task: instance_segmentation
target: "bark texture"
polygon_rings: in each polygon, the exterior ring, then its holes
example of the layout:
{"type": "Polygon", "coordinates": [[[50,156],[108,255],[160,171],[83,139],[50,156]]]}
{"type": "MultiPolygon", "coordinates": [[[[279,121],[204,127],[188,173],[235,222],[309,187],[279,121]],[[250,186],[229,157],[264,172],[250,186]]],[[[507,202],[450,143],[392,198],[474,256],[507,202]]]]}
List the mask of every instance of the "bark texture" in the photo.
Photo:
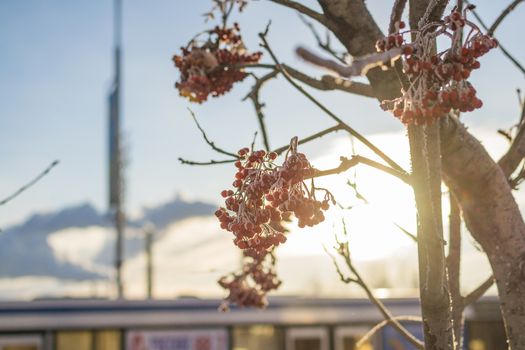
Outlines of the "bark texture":
{"type": "Polygon", "coordinates": [[[426,126],[408,126],[408,132],[412,165],[412,182],[418,215],[418,249],[420,294],[425,342],[425,350],[437,350],[454,349],[453,332],[451,324],[451,306],[449,297],[444,250],[443,228],[441,217],[441,167],[439,135],[439,122],[426,126]]]}
{"type": "MultiPolygon", "coordinates": [[[[375,45],[376,41],[384,36],[379,27],[368,10],[364,1],[346,0],[318,0],[328,21],[328,27],[345,47],[350,55],[357,57],[366,55],[371,53],[375,53],[375,45]]],[[[397,76],[393,70],[384,71],[380,68],[374,68],[367,73],[367,77],[379,100],[392,99],[400,95],[400,87],[397,76]]]]}
{"type": "Polygon", "coordinates": [[[454,193],[461,207],[466,226],[485,251],[493,270],[499,294],[502,312],[509,341],[509,349],[518,350],[525,349],[525,225],[505,175],[501,168],[488,154],[479,141],[472,136],[458,120],[450,117],[442,120],[441,138],[448,141],[442,143],[442,160],[446,183],[454,193]]]}

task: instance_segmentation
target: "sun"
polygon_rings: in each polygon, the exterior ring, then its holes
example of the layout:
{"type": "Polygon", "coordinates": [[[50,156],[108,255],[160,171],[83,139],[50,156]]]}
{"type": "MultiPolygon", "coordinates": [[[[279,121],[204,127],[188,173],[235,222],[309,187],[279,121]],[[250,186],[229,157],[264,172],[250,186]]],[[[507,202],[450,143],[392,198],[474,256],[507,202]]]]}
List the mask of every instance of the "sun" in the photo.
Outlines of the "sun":
{"type": "MultiPolygon", "coordinates": [[[[406,184],[399,180],[367,166],[361,165],[343,174],[317,179],[316,185],[329,189],[342,207],[332,207],[326,214],[325,222],[312,228],[298,229],[295,224],[290,225],[291,232],[286,245],[281,248],[280,255],[310,255],[325,254],[323,246],[330,248],[334,246],[336,236],[340,239],[348,239],[353,259],[358,260],[377,260],[396,253],[401,248],[415,244],[399,227],[416,234],[416,213],[412,189],[406,184]],[[343,221],[347,229],[347,238],[343,237],[343,221]],[[355,190],[348,182],[356,184],[355,190]],[[357,198],[356,190],[363,198],[357,198]]],[[[408,146],[401,133],[374,135],[371,139],[383,149],[389,150],[389,155],[395,159],[407,164],[408,146]]],[[[314,166],[321,169],[337,166],[339,157],[343,155],[349,157],[348,150],[352,148],[349,138],[336,139],[328,154],[334,155],[312,160],[314,166]]],[[[356,145],[355,153],[369,157],[374,157],[365,149],[356,145]]]]}

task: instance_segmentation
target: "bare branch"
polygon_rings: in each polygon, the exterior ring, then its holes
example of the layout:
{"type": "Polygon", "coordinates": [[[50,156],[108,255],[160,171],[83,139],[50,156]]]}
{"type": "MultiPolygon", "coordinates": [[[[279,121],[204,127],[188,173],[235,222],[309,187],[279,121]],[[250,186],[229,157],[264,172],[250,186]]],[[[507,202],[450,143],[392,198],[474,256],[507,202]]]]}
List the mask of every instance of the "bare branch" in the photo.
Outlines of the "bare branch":
{"type": "Polygon", "coordinates": [[[367,342],[379,331],[386,326],[390,324],[395,320],[396,321],[422,322],[424,320],[419,316],[407,316],[403,315],[401,316],[393,316],[391,320],[386,319],[377,324],[371,329],[361,338],[356,343],[354,348],[359,349],[363,344],[367,342]]]}
{"type": "Polygon", "coordinates": [[[287,65],[283,64],[282,67],[294,78],[316,89],[325,91],[338,90],[367,97],[375,98],[376,97],[373,90],[370,85],[359,82],[354,82],[349,80],[343,79],[329,75],[324,75],[320,80],[311,77],[287,65]]]}
{"type": "Polygon", "coordinates": [[[243,100],[248,98],[252,101],[256,113],[263,139],[263,142],[266,150],[269,151],[270,149],[269,139],[264,119],[265,118],[264,114],[262,110],[265,104],[260,102],[259,94],[261,89],[265,82],[276,77],[279,73],[278,69],[273,71],[260,78],[254,75],[253,75],[256,81],[250,92],[243,100]]]}
{"type": "MultiPolygon", "coordinates": [[[[301,139],[298,141],[298,145],[304,144],[326,135],[330,133],[335,132],[341,130],[345,130],[343,129],[345,128],[340,125],[336,125],[336,126],[331,127],[316,133],[312,135],[305,138],[301,139]]],[[[288,145],[275,149],[273,152],[277,153],[279,155],[289,149],[289,145],[288,145]]]]}
{"type": "Polygon", "coordinates": [[[330,45],[330,33],[331,32],[327,31],[326,40],[323,42],[318,32],[314,26],[312,22],[308,21],[303,15],[299,14],[299,17],[304,24],[309,28],[317,42],[318,46],[322,49],[340,62],[345,64],[344,54],[337,53],[330,45]]]}
{"type": "Polygon", "coordinates": [[[525,123],[522,123],[519,127],[518,131],[511,144],[508,151],[504,154],[498,162],[498,164],[508,178],[518,166],[524,157],[525,155],[525,123]]]}
{"type": "Polygon", "coordinates": [[[213,141],[209,140],[206,133],[202,127],[200,125],[194,113],[191,109],[188,109],[193,119],[201,133],[206,143],[214,150],[219,153],[229,156],[237,158],[237,155],[231,152],[226,151],[221,148],[217,147],[213,141]]]}
{"type": "Polygon", "coordinates": [[[220,160],[211,160],[207,162],[190,161],[179,157],[178,160],[182,163],[180,164],[191,165],[200,166],[215,165],[235,162],[238,159],[220,160]]]}
{"type": "MultiPolygon", "coordinates": [[[[351,259],[348,242],[338,242],[337,252],[344,260],[348,268],[355,277],[357,283],[365,292],[370,301],[375,305],[386,320],[402,335],[412,344],[418,349],[424,350],[424,344],[412,334],[397,320],[394,317],[382,302],[377,298],[375,296],[370,288],[358,272],[351,259]]],[[[345,236],[348,236],[346,225],[343,220],[343,231],[345,236]]]]}
{"type": "Polygon", "coordinates": [[[54,160],[48,167],[32,180],[26,184],[21,187],[16,191],[12,194],[0,201],[0,206],[7,204],[9,202],[15,198],[34,185],[49,173],[55,166],[59,164],[59,160],[54,160]]]}
{"type": "MultiPolygon", "coordinates": [[[[285,64],[280,65],[294,78],[316,89],[325,91],[338,90],[363,96],[375,98],[376,97],[372,88],[369,84],[343,79],[329,75],[325,75],[320,79],[314,78],[300,71],[285,64]]],[[[236,65],[228,65],[228,67],[235,68],[260,68],[278,70],[280,74],[281,72],[276,64],[246,64],[240,65],[234,64],[236,65]]]]}
{"type": "Polygon", "coordinates": [[[397,170],[372,160],[368,158],[357,155],[353,155],[351,159],[344,157],[340,157],[341,162],[339,166],[335,168],[324,170],[318,170],[314,173],[313,177],[319,177],[331,175],[340,173],[346,171],[351,168],[359,164],[364,164],[386,173],[392,175],[406,183],[410,185],[410,178],[407,174],[402,173],[397,170]]]}
{"type": "Polygon", "coordinates": [[[275,55],[269,46],[264,33],[260,33],[259,35],[262,41],[262,46],[267,50],[274,61],[277,67],[282,73],[289,83],[311,101],[315,104],[329,116],[339,124],[343,126],[345,130],[355,137],[381,158],[393,168],[405,173],[408,174],[404,169],[389,157],[376,146],[362,135],[348,125],[327,108],[295,82],[285,68],[280,64],[275,55]]]}
{"type": "Polygon", "coordinates": [[[340,278],[343,283],[348,284],[353,282],[354,283],[358,283],[358,280],[350,277],[346,277],[342,271],[334,255],[329,252],[329,251],[323,243],[323,248],[325,252],[329,255],[332,260],[333,264],[336,269],[336,271],[340,278]]]}
{"type": "Polygon", "coordinates": [[[394,33],[396,29],[395,24],[400,21],[404,10],[406,5],[406,0],[395,0],[391,13],[390,19],[389,30],[388,29],[389,34],[390,34],[394,33]]]}
{"type": "Polygon", "coordinates": [[[493,277],[492,275],[474,290],[466,296],[463,299],[463,306],[464,308],[470,304],[474,303],[476,301],[482,296],[486,293],[486,292],[494,283],[494,275],[493,277]]]}
{"type": "Polygon", "coordinates": [[[351,65],[343,65],[330,59],[323,58],[303,47],[296,48],[296,54],[306,61],[315,65],[325,68],[338,74],[343,77],[359,76],[364,75],[372,68],[384,66],[392,66],[395,61],[399,58],[402,52],[402,48],[396,47],[384,52],[374,53],[354,59],[351,65]]]}
{"type": "Polygon", "coordinates": [[[493,35],[495,31],[505,18],[508,15],[513,11],[516,6],[520,4],[524,0],[515,0],[510,4],[508,5],[491,26],[488,31],[487,34],[492,36],[493,35]]]}
{"type": "Polygon", "coordinates": [[[393,224],[406,235],[410,238],[415,242],[417,242],[417,236],[407,230],[398,224],[394,222],[393,224]]]}
{"type": "Polygon", "coordinates": [[[278,4],[295,10],[317,21],[327,27],[330,27],[330,24],[327,18],[322,14],[313,10],[310,8],[295,1],[289,0],[268,0],[278,4]]]}

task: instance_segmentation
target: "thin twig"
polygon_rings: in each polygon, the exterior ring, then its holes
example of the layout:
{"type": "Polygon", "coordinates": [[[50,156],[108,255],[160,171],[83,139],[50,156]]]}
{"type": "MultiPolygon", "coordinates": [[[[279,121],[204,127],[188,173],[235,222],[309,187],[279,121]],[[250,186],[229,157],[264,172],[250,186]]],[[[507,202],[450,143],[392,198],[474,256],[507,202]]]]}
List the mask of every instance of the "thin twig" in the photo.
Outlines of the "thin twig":
{"type": "Polygon", "coordinates": [[[193,119],[201,133],[206,143],[214,150],[219,153],[229,156],[237,158],[237,155],[231,152],[226,151],[221,148],[217,147],[213,141],[209,140],[206,133],[199,123],[194,113],[191,109],[188,108],[189,111],[193,119]]]}
{"type": "Polygon", "coordinates": [[[486,293],[486,292],[494,283],[494,276],[491,276],[481,284],[474,290],[463,298],[463,307],[465,307],[473,303],[486,293]]]}
{"type": "Polygon", "coordinates": [[[248,98],[252,101],[256,114],[263,139],[263,142],[266,150],[269,151],[270,147],[269,139],[265,122],[265,117],[263,111],[265,104],[260,102],[260,91],[265,82],[275,77],[279,74],[279,70],[274,70],[260,78],[254,75],[253,75],[256,81],[250,92],[243,100],[248,98]]]}
{"type": "Polygon", "coordinates": [[[524,1],[522,0],[514,0],[513,2],[508,5],[498,17],[488,30],[487,34],[491,36],[493,35],[495,31],[505,18],[508,15],[513,11],[516,6],[522,2],[524,1]]]}
{"type": "Polygon", "coordinates": [[[238,159],[222,160],[211,160],[207,162],[190,161],[179,157],[178,159],[181,163],[182,164],[189,165],[204,166],[211,165],[215,165],[235,162],[238,159]]]}
{"type": "Polygon", "coordinates": [[[403,173],[408,174],[402,167],[389,157],[365,137],[352,128],[311,95],[295,82],[283,66],[279,62],[267,42],[265,33],[260,33],[259,35],[263,43],[263,47],[267,50],[274,61],[276,65],[288,82],[306,97],[315,104],[329,116],[339,124],[343,126],[345,130],[360,141],[393,168],[398,170],[403,173]]]}
{"type": "MultiPolygon", "coordinates": [[[[298,141],[298,145],[304,144],[308,142],[312,141],[328,134],[344,129],[341,125],[337,125],[335,126],[334,126],[318,132],[305,138],[301,139],[298,141]]],[[[279,155],[288,150],[290,146],[288,145],[284,145],[286,146],[283,146],[273,150],[273,152],[277,153],[279,155]]]]}
{"type": "Polygon", "coordinates": [[[328,30],[326,40],[324,43],[313,24],[313,23],[307,20],[304,15],[299,14],[299,17],[304,24],[309,28],[317,42],[318,46],[333,57],[342,63],[346,63],[344,57],[344,53],[343,55],[339,54],[331,47],[330,42],[330,33],[328,30]]]}
{"type": "Polygon", "coordinates": [[[48,167],[32,180],[26,184],[21,187],[16,191],[12,194],[0,201],[0,206],[4,205],[12,200],[34,185],[49,173],[55,166],[59,164],[59,160],[54,160],[48,167]]]}
{"type": "Polygon", "coordinates": [[[353,282],[354,283],[358,283],[358,280],[350,277],[345,276],[340,267],[337,261],[335,256],[326,248],[325,244],[322,245],[324,250],[330,257],[336,270],[336,271],[340,278],[343,283],[348,284],[353,282]]]}
{"type": "Polygon", "coordinates": [[[417,242],[417,236],[407,230],[398,224],[394,222],[393,224],[403,233],[415,242],[417,242]]]}

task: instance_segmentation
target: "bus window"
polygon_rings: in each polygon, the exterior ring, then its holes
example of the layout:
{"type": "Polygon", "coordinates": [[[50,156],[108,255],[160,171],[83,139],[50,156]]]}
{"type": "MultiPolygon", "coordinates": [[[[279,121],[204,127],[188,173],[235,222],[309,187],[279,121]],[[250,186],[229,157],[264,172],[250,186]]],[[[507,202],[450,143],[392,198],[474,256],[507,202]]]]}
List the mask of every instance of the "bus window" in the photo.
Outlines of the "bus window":
{"type": "Polygon", "coordinates": [[[335,340],[335,350],[372,350],[374,349],[370,340],[363,343],[357,349],[356,346],[357,342],[367,333],[368,329],[369,328],[363,327],[347,326],[345,327],[337,327],[334,334],[335,340]]]}
{"type": "Polygon", "coordinates": [[[296,327],[287,329],[286,336],[286,350],[328,350],[328,330],[323,327],[296,327]]]}
{"type": "Polygon", "coordinates": [[[3,335],[0,338],[0,350],[42,350],[42,337],[38,335],[15,335],[11,336],[3,335]]]}
{"type": "Polygon", "coordinates": [[[283,334],[282,330],[270,325],[257,325],[253,326],[241,326],[233,328],[233,350],[264,350],[268,349],[283,350],[282,343],[283,345],[283,334]]]}
{"type": "Polygon", "coordinates": [[[92,350],[92,333],[88,331],[58,331],[56,334],[56,350],[69,350],[73,349],[78,350],[92,350]]]}
{"type": "Polygon", "coordinates": [[[95,331],[95,350],[121,350],[121,335],[120,331],[116,330],[104,330],[100,331],[95,331]]]}
{"type": "Polygon", "coordinates": [[[471,321],[467,323],[466,341],[469,350],[504,350],[508,348],[506,341],[505,329],[503,323],[500,321],[471,321]]]}

